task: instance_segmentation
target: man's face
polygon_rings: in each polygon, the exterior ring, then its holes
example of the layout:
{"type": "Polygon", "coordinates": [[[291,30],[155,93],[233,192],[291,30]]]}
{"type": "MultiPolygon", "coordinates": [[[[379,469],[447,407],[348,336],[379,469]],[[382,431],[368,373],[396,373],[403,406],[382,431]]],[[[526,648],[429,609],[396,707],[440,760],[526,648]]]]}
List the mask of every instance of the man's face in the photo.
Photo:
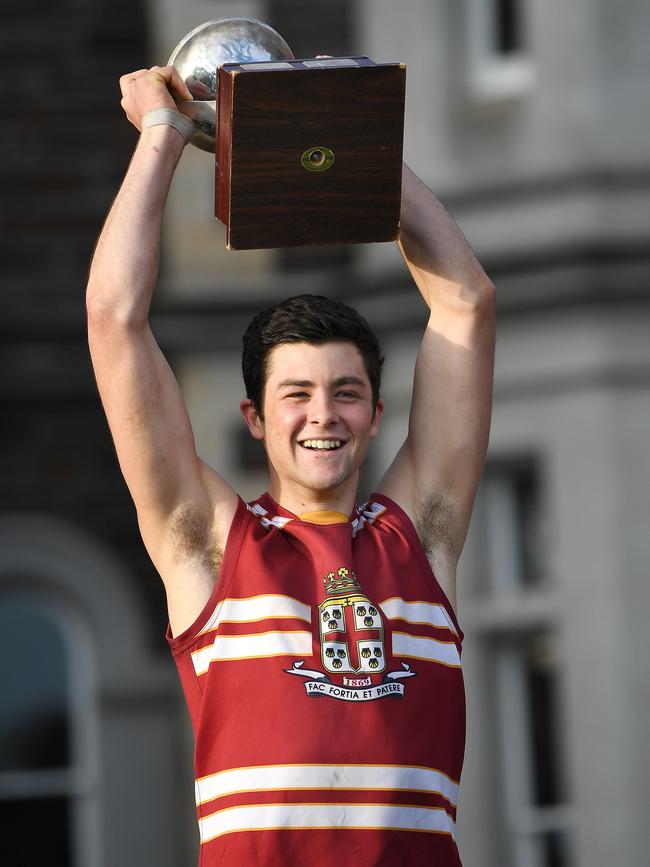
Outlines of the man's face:
{"type": "Polygon", "coordinates": [[[336,492],[344,486],[356,494],[359,469],[366,455],[370,438],[376,436],[383,406],[380,401],[373,415],[371,386],[359,350],[350,342],[333,342],[318,346],[305,343],[283,344],[273,348],[268,360],[268,374],[264,394],[264,419],[260,418],[247,400],[242,403],[242,410],[253,436],[264,441],[270,465],[272,481],[296,489],[321,493],[336,492]]]}

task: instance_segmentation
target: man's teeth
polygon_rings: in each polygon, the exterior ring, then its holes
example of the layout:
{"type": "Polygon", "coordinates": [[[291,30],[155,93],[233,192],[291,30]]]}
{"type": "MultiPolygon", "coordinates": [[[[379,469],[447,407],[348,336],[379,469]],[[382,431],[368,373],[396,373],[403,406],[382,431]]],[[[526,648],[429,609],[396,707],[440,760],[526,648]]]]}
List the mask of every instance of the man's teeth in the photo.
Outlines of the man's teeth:
{"type": "Polygon", "coordinates": [[[341,446],[341,441],[337,440],[307,440],[302,442],[303,447],[314,449],[335,449],[341,446]]]}

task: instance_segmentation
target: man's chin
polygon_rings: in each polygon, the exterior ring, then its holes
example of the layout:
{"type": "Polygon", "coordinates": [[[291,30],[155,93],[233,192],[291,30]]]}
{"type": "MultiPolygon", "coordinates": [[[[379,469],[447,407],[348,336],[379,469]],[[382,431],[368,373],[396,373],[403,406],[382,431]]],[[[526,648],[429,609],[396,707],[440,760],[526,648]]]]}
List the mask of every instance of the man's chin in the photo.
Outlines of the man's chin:
{"type": "Polygon", "coordinates": [[[355,474],[352,470],[351,472],[342,472],[334,474],[320,474],[306,475],[301,481],[304,486],[316,492],[323,493],[330,491],[335,491],[346,484],[351,482],[355,474]]]}

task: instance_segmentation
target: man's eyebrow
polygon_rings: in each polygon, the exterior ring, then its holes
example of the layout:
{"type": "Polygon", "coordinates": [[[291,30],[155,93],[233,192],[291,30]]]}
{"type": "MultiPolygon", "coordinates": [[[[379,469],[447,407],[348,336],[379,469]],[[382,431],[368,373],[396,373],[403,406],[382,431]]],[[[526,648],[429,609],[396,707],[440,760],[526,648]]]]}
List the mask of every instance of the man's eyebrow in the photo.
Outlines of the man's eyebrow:
{"type": "Polygon", "coordinates": [[[313,382],[306,380],[286,379],[278,384],[277,388],[279,389],[285,387],[313,387],[313,382]]]}
{"type": "MultiPolygon", "coordinates": [[[[355,385],[362,386],[366,385],[364,380],[356,376],[351,375],[337,378],[332,384],[336,387],[347,385],[355,385]]],[[[286,379],[278,384],[277,388],[280,389],[286,387],[299,387],[304,388],[313,387],[314,383],[310,380],[286,379]]]]}
{"type": "Polygon", "coordinates": [[[351,385],[365,386],[366,384],[364,380],[356,376],[346,376],[336,379],[333,384],[336,386],[351,385]]]}

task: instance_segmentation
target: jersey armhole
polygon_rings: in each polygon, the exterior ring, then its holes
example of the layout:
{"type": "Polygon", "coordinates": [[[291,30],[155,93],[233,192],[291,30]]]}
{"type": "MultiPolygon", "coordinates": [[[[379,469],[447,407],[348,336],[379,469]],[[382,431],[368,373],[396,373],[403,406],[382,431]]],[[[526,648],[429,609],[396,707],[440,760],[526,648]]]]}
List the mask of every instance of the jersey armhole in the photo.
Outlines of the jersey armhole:
{"type": "Polygon", "coordinates": [[[176,637],[172,635],[169,623],[166,630],[166,638],[173,656],[179,655],[195,642],[208,622],[216,607],[223,590],[229,584],[237,562],[246,524],[250,513],[245,502],[238,495],[238,502],[225,545],[221,567],[210,596],[203,609],[193,623],[176,637]]]}
{"type": "Polygon", "coordinates": [[[377,502],[385,506],[389,515],[392,512],[398,520],[399,526],[406,536],[418,561],[423,575],[435,593],[439,593],[447,611],[457,631],[461,645],[465,634],[461,628],[455,611],[446,593],[438,581],[427,557],[414,525],[410,517],[395,501],[383,494],[373,493],[368,499],[368,503],[377,502]]]}

